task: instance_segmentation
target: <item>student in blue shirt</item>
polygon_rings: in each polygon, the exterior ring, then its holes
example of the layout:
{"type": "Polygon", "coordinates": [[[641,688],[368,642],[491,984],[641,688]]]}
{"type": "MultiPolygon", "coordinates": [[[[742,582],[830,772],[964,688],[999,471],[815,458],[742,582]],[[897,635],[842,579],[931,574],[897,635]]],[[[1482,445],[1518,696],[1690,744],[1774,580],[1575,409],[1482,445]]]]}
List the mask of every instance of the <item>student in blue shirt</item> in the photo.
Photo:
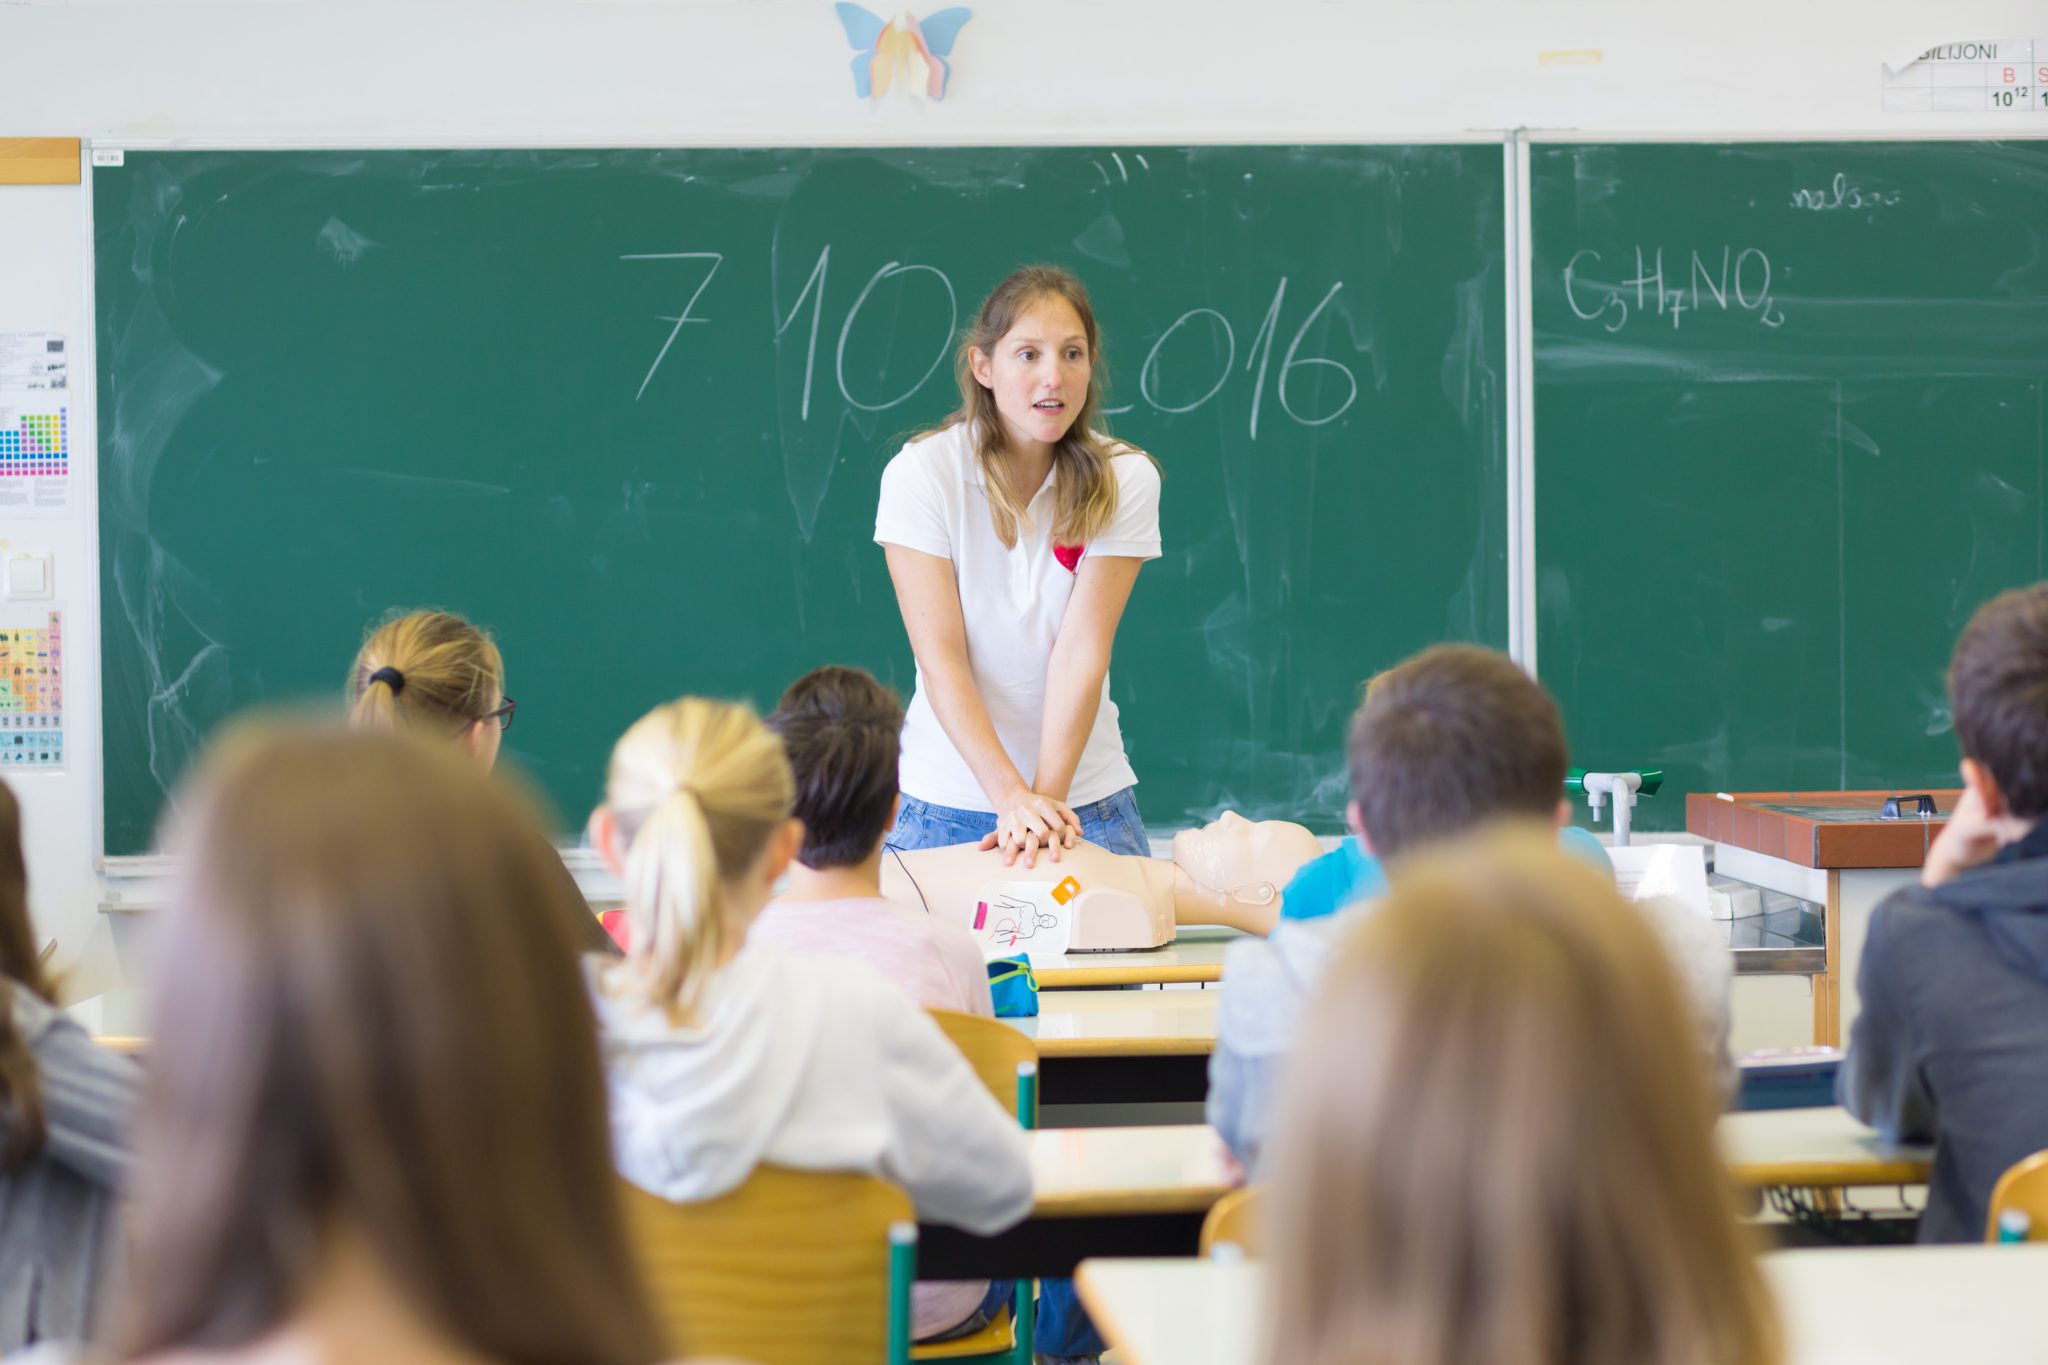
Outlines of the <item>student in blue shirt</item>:
{"type": "MultiPolygon", "coordinates": [[[[1473,645],[1439,645],[1414,656],[1375,679],[1352,723],[1347,745],[1352,794],[1346,818],[1360,839],[1302,868],[1283,892],[1283,916],[1268,938],[1246,936],[1226,949],[1206,1113],[1238,1161],[1256,1177],[1274,1110],[1275,1085],[1299,1039],[1304,1011],[1337,947],[1374,912],[1379,868],[1368,846],[1399,864],[1409,851],[1506,820],[1546,830],[1563,826],[1567,747],[1560,714],[1550,695],[1506,655],[1473,645]]],[[[1701,1050],[1726,1087],[1734,1074],[1727,1050],[1731,965],[1725,938],[1704,917],[1674,901],[1654,900],[1637,905],[1666,947],[1688,991],[1701,1050]]]]}
{"type": "MultiPolygon", "coordinates": [[[[1388,884],[1380,860],[1365,848],[1362,840],[1354,834],[1334,849],[1300,868],[1284,889],[1280,917],[1284,920],[1307,920],[1325,917],[1355,902],[1384,894],[1388,884]]],[[[1588,830],[1569,824],[1559,827],[1559,847],[1613,877],[1613,863],[1604,845],[1588,830]]]]}

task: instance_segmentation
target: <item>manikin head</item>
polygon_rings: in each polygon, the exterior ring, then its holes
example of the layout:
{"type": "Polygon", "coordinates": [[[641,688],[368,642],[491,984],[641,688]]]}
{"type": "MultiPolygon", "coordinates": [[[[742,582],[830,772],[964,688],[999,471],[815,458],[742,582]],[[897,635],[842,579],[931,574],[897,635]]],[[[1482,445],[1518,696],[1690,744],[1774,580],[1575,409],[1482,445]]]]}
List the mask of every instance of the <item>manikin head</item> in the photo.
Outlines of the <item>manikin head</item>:
{"type": "Polygon", "coordinates": [[[1300,867],[1323,852],[1317,839],[1305,826],[1281,820],[1252,821],[1230,810],[1216,820],[1204,826],[1179,832],[1173,839],[1173,860],[1176,866],[1206,892],[1216,895],[1219,904],[1233,901],[1250,907],[1276,906],[1282,889],[1300,867]]]}

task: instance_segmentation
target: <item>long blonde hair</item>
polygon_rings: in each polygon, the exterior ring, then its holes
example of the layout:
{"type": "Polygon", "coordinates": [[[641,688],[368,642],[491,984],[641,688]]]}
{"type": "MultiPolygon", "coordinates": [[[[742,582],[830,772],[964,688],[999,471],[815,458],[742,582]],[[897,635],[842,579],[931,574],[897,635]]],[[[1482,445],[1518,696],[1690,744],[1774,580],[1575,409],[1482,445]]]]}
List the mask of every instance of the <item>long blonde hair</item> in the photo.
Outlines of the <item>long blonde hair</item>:
{"type": "Polygon", "coordinates": [[[1057,474],[1053,538],[1057,544],[1083,546],[1113,521],[1118,505],[1118,485],[1110,464],[1118,453],[1142,453],[1125,443],[1104,440],[1099,402],[1107,380],[1097,321],[1084,286],[1073,274],[1056,266],[1034,265],[1018,269],[996,286],[984,301],[973,325],[962,335],[956,355],[956,378],[963,403],[934,432],[972,423],[977,463],[983,475],[994,528],[1005,546],[1014,549],[1021,527],[1028,523],[1025,500],[1020,500],[1003,475],[1004,429],[993,393],[973,376],[973,352],[989,355],[1026,310],[1051,297],[1070,304],[1082,323],[1091,362],[1089,389],[1064,437],[1054,446],[1054,468],[1057,474]]]}
{"type": "Polygon", "coordinates": [[[354,1228],[417,1313],[474,1356],[529,1365],[647,1365],[668,1356],[632,1261],[616,1189],[595,1026],[570,927],[582,912],[514,783],[488,779],[450,749],[387,733],[242,722],[220,739],[184,788],[170,834],[184,861],[178,891],[162,923],[133,1213],[134,1269],[122,1310],[123,1358],[238,1347],[265,1337],[302,1310],[335,1226],[354,1228]]]}
{"type": "Polygon", "coordinates": [[[794,782],[782,743],[746,706],[688,697],[660,706],[635,723],[615,745],[607,775],[606,804],[627,847],[623,873],[633,952],[617,973],[647,1004],[665,1009],[674,1022],[692,1021],[712,967],[744,936],[744,926],[731,924],[721,902],[721,886],[753,865],[777,827],[791,816],[794,782]]]}
{"type": "Polygon", "coordinates": [[[1277,1137],[1268,1361],[1290,1365],[1777,1365],[1781,1335],[1711,1138],[1717,1100],[1683,1013],[1687,997],[1651,928],[1606,879],[1560,852],[1550,831],[1525,822],[1419,855],[1399,867],[1391,893],[1339,951],[1306,1027],[1277,1137]]]}
{"type": "Polygon", "coordinates": [[[499,706],[504,678],[502,655],[488,633],[456,614],[424,609],[388,618],[369,633],[351,668],[348,685],[351,723],[359,728],[386,730],[417,726],[459,732],[499,706]]]}

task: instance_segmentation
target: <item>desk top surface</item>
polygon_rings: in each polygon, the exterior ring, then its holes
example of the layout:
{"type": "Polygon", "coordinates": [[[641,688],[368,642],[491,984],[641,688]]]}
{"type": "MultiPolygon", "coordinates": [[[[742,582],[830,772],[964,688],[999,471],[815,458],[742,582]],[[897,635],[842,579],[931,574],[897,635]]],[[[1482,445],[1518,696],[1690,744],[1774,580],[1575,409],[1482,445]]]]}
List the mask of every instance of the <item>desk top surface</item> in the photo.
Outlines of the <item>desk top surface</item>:
{"type": "Polygon", "coordinates": [[[1788,1109],[1728,1114],[1720,1120],[1717,1131],[1723,1153],[1740,1183],[1751,1186],[1794,1186],[1836,1188],[1850,1186],[1916,1184],[1927,1180],[1933,1149],[1921,1146],[1887,1146],[1868,1128],[1838,1106],[1818,1108],[1788,1109]]]}
{"type": "Polygon", "coordinates": [[[1085,952],[1064,954],[1056,965],[1038,968],[1035,976],[1042,989],[1086,986],[1210,982],[1220,981],[1223,952],[1228,943],[1241,936],[1240,931],[1225,928],[1199,927],[1181,931],[1173,943],[1151,950],[1128,952],[1085,952]]]}
{"type": "Polygon", "coordinates": [[[1039,993],[1039,1016],[1001,1020],[1034,1040],[1042,1058],[1078,1057],[1207,1055],[1213,1051],[1220,991],[1213,989],[1145,989],[1137,990],[1049,990],[1039,993]]]}
{"type": "Polygon", "coordinates": [[[1221,1139],[1209,1126],[1196,1124],[1134,1127],[1040,1129],[1028,1135],[1034,1184],[1034,1217],[1203,1212],[1234,1185],[1236,1177],[1221,1139]]]}
{"type": "MultiPolygon", "coordinates": [[[[2048,1243],[2024,1247],[1991,1246],[1836,1248],[1779,1252],[1761,1261],[1786,1321],[1792,1365],[1921,1365],[1930,1360],[2010,1361],[2040,1359],[2048,1352],[2048,1317],[2037,1309],[2038,1288],[2048,1277],[2048,1243]]],[[[1084,1260],[1075,1276],[1087,1311],[1127,1365],[1236,1365],[1258,1358],[1264,1267],[1254,1262],[1221,1263],[1189,1259],[1084,1260]]]]}
{"type": "Polygon", "coordinates": [[[1959,792],[1943,789],[1923,793],[1934,797],[1937,814],[1924,819],[1914,816],[1884,821],[1879,814],[1885,799],[1906,793],[1876,790],[1828,792],[1689,793],[1686,799],[1686,827],[1690,834],[1816,869],[1911,868],[1922,865],[1929,841],[1942,830],[1959,792]]]}

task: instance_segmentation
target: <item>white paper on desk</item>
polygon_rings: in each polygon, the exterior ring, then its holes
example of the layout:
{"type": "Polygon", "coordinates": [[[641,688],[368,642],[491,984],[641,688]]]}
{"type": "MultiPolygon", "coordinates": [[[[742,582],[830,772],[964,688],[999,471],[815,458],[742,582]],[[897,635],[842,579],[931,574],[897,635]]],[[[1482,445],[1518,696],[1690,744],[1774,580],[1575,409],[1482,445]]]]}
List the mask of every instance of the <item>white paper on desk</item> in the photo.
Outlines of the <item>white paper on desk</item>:
{"type": "Polygon", "coordinates": [[[1066,954],[1071,941],[1071,908],[1054,896],[1055,884],[1017,880],[993,883],[978,891],[972,933],[987,959],[1026,954],[1035,969],[1066,954]]]}
{"type": "Polygon", "coordinates": [[[1710,916],[1705,868],[1705,847],[1697,844],[1649,843],[1608,848],[1615,868],[1618,888],[1631,900],[1640,901],[1658,897],[1672,898],[1690,907],[1704,918],[1710,916]]]}

